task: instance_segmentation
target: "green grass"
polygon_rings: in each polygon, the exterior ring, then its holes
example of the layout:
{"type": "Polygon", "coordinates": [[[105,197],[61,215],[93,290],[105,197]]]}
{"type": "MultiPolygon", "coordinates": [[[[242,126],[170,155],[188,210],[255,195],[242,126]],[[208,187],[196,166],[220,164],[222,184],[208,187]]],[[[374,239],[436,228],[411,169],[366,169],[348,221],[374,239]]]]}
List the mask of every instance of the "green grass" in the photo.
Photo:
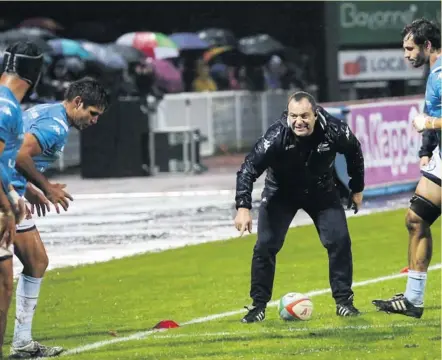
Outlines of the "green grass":
{"type": "MultiPolygon", "coordinates": [[[[48,345],[57,344],[69,349],[98,341],[116,339],[152,328],[159,320],[170,319],[182,323],[195,318],[239,309],[250,303],[249,296],[250,264],[255,235],[244,238],[198,245],[157,253],[151,253],[98,264],[49,271],[45,279],[34,323],[34,338],[48,345]],[[117,337],[111,336],[108,331],[116,332],[117,337]]],[[[441,278],[440,270],[429,273],[423,318],[419,320],[376,312],[370,301],[374,298],[386,298],[405,289],[406,277],[355,288],[355,303],[364,314],[355,319],[337,317],[330,293],[312,298],[315,307],[312,320],[304,322],[284,322],[278,319],[276,307],[269,307],[265,322],[246,325],[239,322],[241,314],[154,334],[140,340],[132,340],[109,345],[64,358],[71,359],[281,359],[289,358],[316,359],[440,359],[441,278]],[[365,328],[347,328],[350,326],[365,326],[365,328]]],[[[407,262],[407,235],[404,225],[404,210],[348,219],[353,242],[354,282],[397,273],[407,262]]],[[[291,291],[304,292],[328,287],[328,263],[326,254],[313,226],[290,229],[284,248],[278,256],[277,271],[274,290],[274,300],[291,291]]],[[[440,220],[433,225],[434,249],[432,264],[440,263],[440,220]]],[[[10,310],[6,342],[10,342],[13,329],[14,308],[10,310]]]]}

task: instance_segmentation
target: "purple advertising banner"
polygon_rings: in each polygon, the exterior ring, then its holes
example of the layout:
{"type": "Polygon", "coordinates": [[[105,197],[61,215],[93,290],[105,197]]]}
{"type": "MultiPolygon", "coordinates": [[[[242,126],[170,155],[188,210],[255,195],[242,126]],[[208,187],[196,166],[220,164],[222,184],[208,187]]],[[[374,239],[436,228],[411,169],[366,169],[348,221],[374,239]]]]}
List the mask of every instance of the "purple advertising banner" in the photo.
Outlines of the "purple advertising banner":
{"type": "Polygon", "coordinates": [[[349,126],[361,143],[365,161],[365,181],[367,187],[374,187],[391,184],[406,183],[417,181],[420,175],[418,152],[422,141],[422,136],[412,127],[412,119],[423,110],[423,101],[417,100],[405,100],[394,102],[381,102],[377,104],[349,105],[350,112],[347,118],[349,126]]]}

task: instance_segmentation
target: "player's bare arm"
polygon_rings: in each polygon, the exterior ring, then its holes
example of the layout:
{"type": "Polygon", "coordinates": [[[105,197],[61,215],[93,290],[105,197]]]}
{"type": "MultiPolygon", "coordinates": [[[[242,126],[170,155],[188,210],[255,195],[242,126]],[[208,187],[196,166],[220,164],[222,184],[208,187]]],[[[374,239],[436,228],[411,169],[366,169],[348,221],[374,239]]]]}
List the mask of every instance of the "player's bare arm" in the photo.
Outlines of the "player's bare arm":
{"type": "Polygon", "coordinates": [[[66,185],[57,183],[53,184],[49,182],[47,178],[36,168],[32,157],[42,154],[41,146],[33,134],[26,133],[24,137],[23,143],[17,155],[16,164],[17,170],[21,173],[31,182],[41,189],[46,197],[54,206],[57,212],[60,213],[59,204],[66,212],[69,206],[69,200],[73,200],[72,196],[63,189],[67,186],[66,185]]]}

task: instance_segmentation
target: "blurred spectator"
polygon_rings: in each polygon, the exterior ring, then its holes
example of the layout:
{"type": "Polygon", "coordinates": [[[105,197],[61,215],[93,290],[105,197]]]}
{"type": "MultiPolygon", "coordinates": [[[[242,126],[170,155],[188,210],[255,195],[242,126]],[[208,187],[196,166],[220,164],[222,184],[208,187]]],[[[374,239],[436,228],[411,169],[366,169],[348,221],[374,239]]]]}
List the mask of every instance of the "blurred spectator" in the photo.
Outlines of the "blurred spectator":
{"type": "Polygon", "coordinates": [[[267,88],[271,90],[277,89],[281,89],[281,78],[284,72],[284,65],[280,57],[275,55],[271,57],[271,58],[265,68],[264,72],[267,88]]]}
{"type": "Polygon", "coordinates": [[[236,71],[235,67],[231,66],[229,66],[227,72],[228,70],[228,78],[229,82],[230,90],[240,90],[241,88],[240,84],[236,76],[236,71]]]}
{"type": "Polygon", "coordinates": [[[228,74],[228,69],[226,65],[221,63],[216,63],[210,67],[210,75],[215,82],[216,84],[217,90],[221,91],[225,91],[230,89],[229,79],[228,74]]]}
{"type": "Polygon", "coordinates": [[[216,84],[218,90],[221,91],[241,90],[240,84],[236,77],[235,73],[236,73],[234,66],[228,66],[222,63],[215,63],[210,69],[210,74],[216,84]]]}
{"type": "Polygon", "coordinates": [[[195,61],[195,59],[188,57],[180,59],[178,68],[180,69],[182,76],[185,91],[192,91],[193,89],[193,82],[195,78],[196,71],[195,66],[196,66],[195,61]]]}
{"type": "Polygon", "coordinates": [[[214,81],[210,75],[210,71],[209,66],[202,60],[198,60],[197,65],[196,72],[197,70],[197,76],[193,82],[192,87],[194,92],[216,91],[217,87],[214,81]]]}
{"type": "Polygon", "coordinates": [[[158,101],[163,98],[164,94],[155,84],[155,74],[152,62],[148,59],[142,63],[134,64],[128,68],[131,74],[135,80],[135,83],[138,95],[140,95],[143,97],[151,95],[158,101]]]}
{"type": "Polygon", "coordinates": [[[246,89],[250,91],[264,91],[266,87],[264,74],[264,70],[262,66],[252,65],[247,65],[245,68],[245,75],[246,89]]]}

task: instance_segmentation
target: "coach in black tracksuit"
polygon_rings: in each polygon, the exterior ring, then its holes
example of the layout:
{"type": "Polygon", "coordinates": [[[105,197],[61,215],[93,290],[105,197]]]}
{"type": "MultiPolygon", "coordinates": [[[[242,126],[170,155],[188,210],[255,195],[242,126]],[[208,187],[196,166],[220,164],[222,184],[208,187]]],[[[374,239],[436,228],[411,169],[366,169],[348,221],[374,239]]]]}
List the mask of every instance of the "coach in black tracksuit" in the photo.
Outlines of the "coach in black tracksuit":
{"type": "Polygon", "coordinates": [[[352,260],[351,243],[344,210],[334,181],[333,170],[336,153],[344,153],[347,163],[347,170],[351,179],[349,185],[353,195],[352,200],[355,211],[361,206],[364,183],[364,160],[359,142],[350,130],[346,123],[333,117],[317,104],[310,94],[298,91],[289,98],[288,111],[284,112],[279,120],[270,126],[264,136],[260,138],[245,160],[237,174],[236,201],[237,214],[235,220],[235,226],[242,234],[246,229],[251,231],[251,195],[254,181],[267,169],[267,174],[259,212],[257,241],[253,251],[250,295],[253,300],[253,306],[248,308],[249,312],[241,321],[246,322],[264,321],[266,304],[271,300],[275,272],[276,256],[282,246],[291,221],[299,209],[304,209],[313,220],[323,246],[327,249],[329,258],[329,278],[333,296],[337,305],[337,315],[344,316],[359,315],[359,311],[353,306],[352,277],[352,260]]]}

